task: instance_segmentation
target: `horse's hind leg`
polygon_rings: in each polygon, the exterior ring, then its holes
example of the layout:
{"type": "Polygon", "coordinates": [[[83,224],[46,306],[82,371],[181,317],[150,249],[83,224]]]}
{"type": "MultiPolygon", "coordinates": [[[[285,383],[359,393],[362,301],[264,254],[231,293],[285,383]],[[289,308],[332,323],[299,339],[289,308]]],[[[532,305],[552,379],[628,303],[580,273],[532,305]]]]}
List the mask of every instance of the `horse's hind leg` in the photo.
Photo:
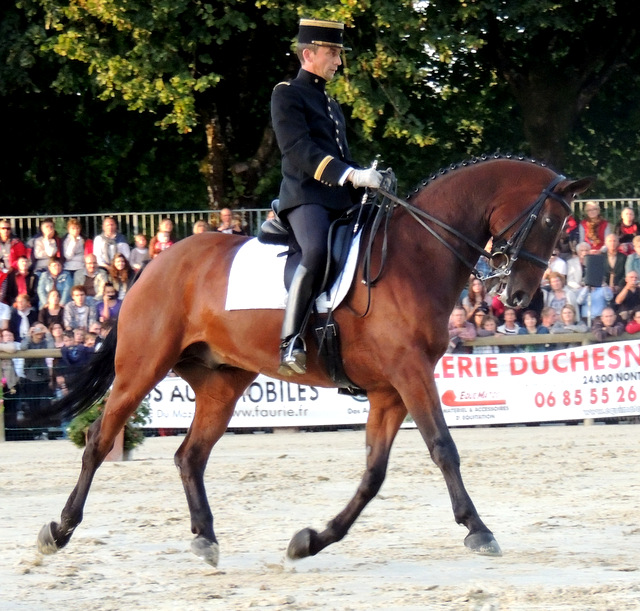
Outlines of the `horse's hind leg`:
{"type": "Polygon", "coordinates": [[[116,377],[102,416],[92,424],[88,432],[86,448],[83,454],[81,472],[77,483],[62,512],[60,524],[52,522],[42,528],[38,536],[38,548],[41,553],[50,554],[54,553],[68,543],[74,531],[83,519],[83,510],[95,473],[113,446],[116,436],[147,394],[149,389],[135,386],[130,378],[123,384],[123,377],[116,377]]]}
{"type": "Polygon", "coordinates": [[[214,371],[200,366],[193,366],[188,369],[180,370],[180,374],[187,380],[194,390],[196,398],[196,407],[193,421],[186,437],[175,456],[175,462],[180,474],[188,503],[191,519],[191,530],[196,536],[191,545],[192,551],[213,566],[217,566],[219,554],[218,544],[213,527],[213,516],[207,498],[204,483],[204,473],[211,450],[215,444],[224,433],[231,418],[236,402],[250,383],[254,380],[257,374],[237,369],[223,368],[214,371]]]}
{"type": "Polygon", "coordinates": [[[387,392],[369,393],[370,410],[366,428],[366,469],[356,493],[344,510],[328,523],[326,529],[319,533],[313,529],[305,528],[294,535],[288,547],[287,554],[290,559],[298,559],[316,554],[329,545],[342,539],[366,506],[377,494],[385,478],[391,446],[399,428],[407,413],[405,408],[396,392],[392,390],[387,392]]]}

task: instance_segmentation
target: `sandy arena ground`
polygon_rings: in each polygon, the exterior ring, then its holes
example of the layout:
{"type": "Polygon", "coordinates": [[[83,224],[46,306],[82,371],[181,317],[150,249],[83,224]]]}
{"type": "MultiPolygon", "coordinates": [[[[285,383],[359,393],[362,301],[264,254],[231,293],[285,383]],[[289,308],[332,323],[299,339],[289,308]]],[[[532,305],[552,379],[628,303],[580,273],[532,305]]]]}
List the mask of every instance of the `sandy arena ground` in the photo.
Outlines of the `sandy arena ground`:
{"type": "Polygon", "coordinates": [[[293,563],[284,558],[289,538],[302,527],[320,528],[342,509],[355,490],[364,465],[364,431],[226,435],[213,451],[206,478],[221,550],[220,567],[213,569],[188,551],[191,538],[188,510],[172,457],[182,439],[173,437],[147,439],[129,462],[105,463],[98,472],[85,511],[85,518],[66,549],[45,558],[36,551],[36,536],[43,523],[58,518],[80,469],[81,451],[67,441],[10,442],[0,445],[0,511],[3,517],[0,533],[0,608],[4,610],[232,610],[256,608],[282,610],[459,609],[472,610],[640,609],[640,425],[526,427],[453,429],[461,456],[464,480],[478,510],[502,547],[502,558],[476,556],[462,545],[466,530],[454,523],[445,484],[415,429],[399,432],[385,485],[345,539],[312,558],[293,563]]]}

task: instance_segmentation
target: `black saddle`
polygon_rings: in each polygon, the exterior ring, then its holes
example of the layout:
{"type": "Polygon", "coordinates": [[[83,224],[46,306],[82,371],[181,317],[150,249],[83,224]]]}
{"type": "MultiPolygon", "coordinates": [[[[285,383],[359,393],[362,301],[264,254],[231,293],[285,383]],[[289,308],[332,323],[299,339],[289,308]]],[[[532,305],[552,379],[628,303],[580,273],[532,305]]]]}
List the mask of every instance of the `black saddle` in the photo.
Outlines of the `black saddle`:
{"type": "MultiPolygon", "coordinates": [[[[353,237],[362,226],[364,218],[368,218],[370,205],[355,205],[338,218],[334,220],[331,224],[328,236],[328,255],[323,280],[320,287],[319,294],[324,290],[329,290],[343,269],[349,254],[353,237]]],[[[271,206],[276,217],[266,220],[262,225],[257,236],[261,243],[288,246],[290,234],[288,226],[280,219],[278,207],[279,199],[274,199],[271,206]]]]}

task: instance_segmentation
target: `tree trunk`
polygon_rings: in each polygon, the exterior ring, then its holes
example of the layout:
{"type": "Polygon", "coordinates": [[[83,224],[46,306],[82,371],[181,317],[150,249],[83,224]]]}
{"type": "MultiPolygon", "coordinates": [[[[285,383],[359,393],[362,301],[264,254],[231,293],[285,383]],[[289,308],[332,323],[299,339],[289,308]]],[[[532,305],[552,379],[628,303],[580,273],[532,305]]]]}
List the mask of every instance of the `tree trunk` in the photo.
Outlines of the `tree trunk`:
{"type": "Polygon", "coordinates": [[[205,179],[207,190],[209,206],[210,209],[220,209],[224,201],[226,147],[223,136],[221,132],[220,122],[215,112],[206,116],[204,122],[207,146],[207,155],[201,165],[201,171],[205,179]]]}

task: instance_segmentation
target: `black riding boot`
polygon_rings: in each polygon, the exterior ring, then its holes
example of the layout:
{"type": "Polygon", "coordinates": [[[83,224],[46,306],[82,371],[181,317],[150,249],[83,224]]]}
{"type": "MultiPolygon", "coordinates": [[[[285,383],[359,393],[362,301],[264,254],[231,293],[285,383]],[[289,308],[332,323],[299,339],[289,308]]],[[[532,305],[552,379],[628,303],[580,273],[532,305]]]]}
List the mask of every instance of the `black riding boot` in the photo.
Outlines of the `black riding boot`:
{"type": "Polygon", "coordinates": [[[299,265],[294,274],[288,294],[288,299],[281,333],[280,356],[280,366],[277,372],[282,375],[304,374],[306,370],[306,346],[301,336],[306,317],[313,297],[314,274],[303,265],[299,265]]]}

